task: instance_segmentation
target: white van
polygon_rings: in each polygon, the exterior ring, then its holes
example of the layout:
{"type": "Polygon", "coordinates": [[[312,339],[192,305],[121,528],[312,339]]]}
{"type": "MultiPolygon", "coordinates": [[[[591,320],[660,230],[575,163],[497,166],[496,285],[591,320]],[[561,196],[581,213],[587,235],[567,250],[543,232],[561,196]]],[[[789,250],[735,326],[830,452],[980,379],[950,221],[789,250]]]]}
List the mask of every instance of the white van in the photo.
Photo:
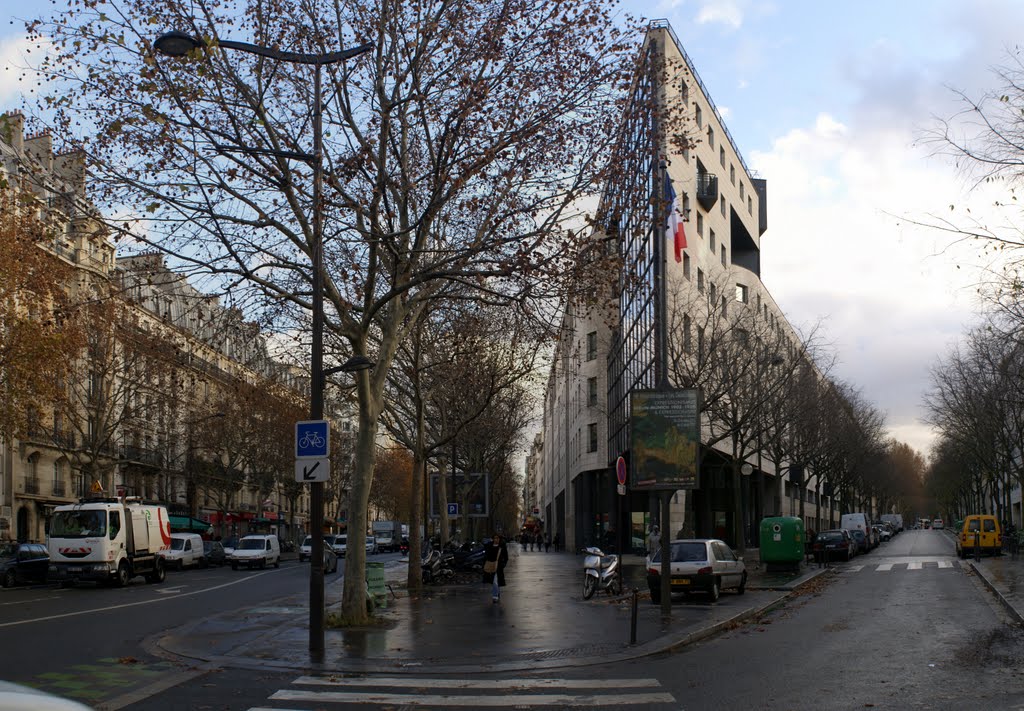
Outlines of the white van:
{"type": "Polygon", "coordinates": [[[195,566],[206,567],[206,561],[202,539],[200,535],[192,533],[171,533],[170,549],[162,553],[167,567],[180,570],[188,566],[195,566]]]}
{"type": "Polygon", "coordinates": [[[241,566],[252,568],[256,567],[263,569],[272,564],[276,568],[280,566],[280,543],[276,535],[249,535],[240,539],[237,546],[228,558],[233,570],[237,570],[241,566]]]}
{"type": "Polygon", "coordinates": [[[859,530],[864,533],[869,550],[877,545],[877,542],[871,528],[871,520],[863,513],[851,513],[842,515],[841,522],[841,528],[849,530],[859,530]]]}

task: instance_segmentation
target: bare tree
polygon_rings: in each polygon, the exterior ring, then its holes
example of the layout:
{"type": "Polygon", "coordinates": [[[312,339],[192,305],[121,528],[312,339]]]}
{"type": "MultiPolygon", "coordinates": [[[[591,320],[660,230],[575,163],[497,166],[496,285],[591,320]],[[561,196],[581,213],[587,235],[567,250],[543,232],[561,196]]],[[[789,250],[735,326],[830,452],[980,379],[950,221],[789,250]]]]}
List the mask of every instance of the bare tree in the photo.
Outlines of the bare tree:
{"type": "MultiPolygon", "coordinates": [[[[575,237],[564,228],[579,199],[602,180],[600,159],[615,130],[618,99],[636,56],[634,35],[623,36],[613,9],[599,0],[466,3],[446,0],[300,3],[287,0],[245,0],[230,11],[209,3],[185,5],[173,0],[111,0],[101,14],[88,3],[30,28],[53,48],[38,69],[58,81],[42,101],[68,136],[77,124],[88,125],[92,136],[84,141],[101,205],[122,207],[146,222],[145,241],[222,282],[247,284],[273,300],[272,314],[300,325],[311,308],[309,264],[314,247],[312,169],[287,157],[309,154],[311,72],[217,47],[221,34],[302,52],[324,53],[370,41],[375,51],[347,64],[326,66],[324,290],[328,330],[342,337],[354,354],[374,354],[376,369],[356,375],[359,417],[349,526],[364,529],[385,386],[394,354],[432,299],[441,298],[453,284],[481,289],[497,298],[531,298],[560,283],[559,276],[574,263],[575,237]],[[180,62],[157,58],[152,48],[154,29],[175,28],[204,39],[205,45],[180,62]]],[[[344,585],[342,618],[357,622],[365,619],[363,549],[354,547],[344,585]]]]}

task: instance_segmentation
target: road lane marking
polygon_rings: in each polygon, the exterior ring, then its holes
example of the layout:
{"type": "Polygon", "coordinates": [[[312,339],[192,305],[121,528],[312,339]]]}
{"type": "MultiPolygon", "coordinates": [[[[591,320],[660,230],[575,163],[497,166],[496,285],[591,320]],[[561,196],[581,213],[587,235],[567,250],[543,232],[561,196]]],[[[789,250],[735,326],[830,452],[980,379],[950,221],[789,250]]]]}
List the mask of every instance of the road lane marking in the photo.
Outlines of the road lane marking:
{"type": "Polygon", "coordinates": [[[61,596],[57,595],[41,598],[36,598],[25,600],[21,600],[12,602],[0,603],[0,606],[17,605],[21,605],[36,602],[49,600],[60,599],[61,596]]]}
{"type": "Polygon", "coordinates": [[[224,584],[203,589],[140,601],[132,602],[92,609],[34,618],[12,622],[0,623],[0,629],[8,627],[85,615],[143,605],[158,603],[183,597],[196,595],[221,589],[249,581],[257,577],[278,572],[277,570],[270,570],[243,577],[224,584]]]}
{"type": "Polygon", "coordinates": [[[938,566],[940,569],[945,568],[951,568],[954,566],[953,565],[952,561],[938,561],[938,566]]]}
{"type": "Polygon", "coordinates": [[[621,705],[644,705],[676,702],[670,693],[648,693],[601,695],[533,694],[499,696],[439,695],[417,695],[347,692],[321,692],[280,690],[268,698],[277,701],[311,701],[321,703],[349,703],[404,706],[466,706],[475,708],[509,706],[524,708],[543,706],[574,706],[587,707],[621,705]]]}
{"type": "Polygon", "coordinates": [[[876,570],[880,572],[887,572],[892,570],[894,564],[890,563],[885,564],[881,564],[876,567],[876,570]]]}
{"type": "Polygon", "coordinates": [[[862,565],[856,565],[854,566],[850,566],[844,570],[846,571],[844,572],[858,572],[864,568],[864,566],[862,565]]]}
{"type": "Polygon", "coordinates": [[[907,566],[907,570],[921,570],[923,565],[921,562],[909,562],[907,566]]]}
{"type": "Polygon", "coordinates": [[[293,680],[292,684],[331,686],[378,686],[412,688],[489,689],[583,688],[584,689],[607,688],[660,688],[660,681],[656,679],[588,679],[530,678],[496,679],[454,679],[399,677],[378,677],[340,678],[303,676],[293,680]]]}

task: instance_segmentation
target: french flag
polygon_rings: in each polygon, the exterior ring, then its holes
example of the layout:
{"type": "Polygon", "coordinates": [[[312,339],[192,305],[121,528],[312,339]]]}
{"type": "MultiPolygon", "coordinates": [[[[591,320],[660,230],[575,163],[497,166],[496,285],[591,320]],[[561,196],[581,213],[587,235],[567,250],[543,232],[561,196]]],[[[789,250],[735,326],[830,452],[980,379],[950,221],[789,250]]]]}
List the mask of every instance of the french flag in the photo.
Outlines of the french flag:
{"type": "Polygon", "coordinates": [[[666,228],[666,237],[673,239],[675,259],[677,263],[682,261],[682,250],[687,247],[683,221],[680,218],[680,207],[678,203],[678,198],[674,190],[671,178],[666,171],[664,175],[665,197],[668,208],[668,214],[666,228]]]}

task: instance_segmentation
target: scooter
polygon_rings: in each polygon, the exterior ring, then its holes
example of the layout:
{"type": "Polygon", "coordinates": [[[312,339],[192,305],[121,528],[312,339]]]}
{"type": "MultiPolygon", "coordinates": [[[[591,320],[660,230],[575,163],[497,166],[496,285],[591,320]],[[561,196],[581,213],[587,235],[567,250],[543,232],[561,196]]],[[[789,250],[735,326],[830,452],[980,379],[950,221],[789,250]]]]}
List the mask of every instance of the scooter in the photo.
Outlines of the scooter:
{"type": "Polygon", "coordinates": [[[588,547],[583,550],[585,555],[584,562],[584,573],[583,598],[589,600],[598,589],[607,591],[610,595],[619,595],[620,587],[618,576],[619,568],[619,555],[606,555],[597,547],[588,547]]]}
{"type": "Polygon", "coordinates": [[[453,571],[437,549],[432,549],[423,560],[421,566],[422,578],[423,584],[439,583],[453,575],[453,571]]]}

